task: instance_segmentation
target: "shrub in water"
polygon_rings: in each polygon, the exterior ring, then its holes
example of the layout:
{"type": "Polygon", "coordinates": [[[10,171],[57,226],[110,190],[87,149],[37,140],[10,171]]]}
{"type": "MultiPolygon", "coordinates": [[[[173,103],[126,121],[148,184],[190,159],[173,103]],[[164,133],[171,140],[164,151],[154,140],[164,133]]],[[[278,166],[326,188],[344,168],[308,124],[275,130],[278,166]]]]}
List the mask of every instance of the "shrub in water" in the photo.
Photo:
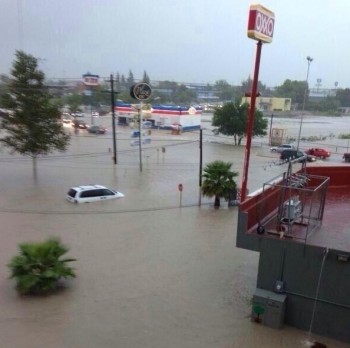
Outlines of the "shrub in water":
{"type": "Polygon", "coordinates": [[[62,256],[68,252],[69,248],[61,243],[58,238],[51,238],[46,241],[39,243],[23,243],[19,244],[19,255],[13,257],[8,265],[11,272],[10,278],[16,278],[16,288],[20,294],[45,294],[51,292],[57,288],[58,282],[61,278],[72,278],[76,276],[72,267],[68,267],[68,263],[77,260],[70,258],[62,259],[62,256]]]}

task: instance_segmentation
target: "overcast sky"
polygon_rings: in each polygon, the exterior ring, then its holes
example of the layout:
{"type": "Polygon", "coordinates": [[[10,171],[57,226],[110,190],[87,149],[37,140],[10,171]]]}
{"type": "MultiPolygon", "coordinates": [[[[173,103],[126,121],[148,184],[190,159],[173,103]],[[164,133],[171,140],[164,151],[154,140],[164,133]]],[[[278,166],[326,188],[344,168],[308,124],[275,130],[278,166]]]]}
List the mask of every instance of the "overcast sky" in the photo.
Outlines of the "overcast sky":
{"type": "MultiPolygon", "coordinates": [[[[249,7],[255,1],[239,0],[49,0],[0,0],[0,73],[8,74],[17,49],[21,49],[41,59],[40,66],[47,77],[78,78],[87,71],[104,77],[117,72],[127,76],[130,68],[136,79],[141,78],[145,69],[152,80],[167,80],[181,82],[214,83],[221,78],[236,86],[253,73],[257,41],[247,38],[247,23],[249,7]]],[[[281,85],[285,79],[305,80],[307,71],[307,55],[314,59],[310,67],[309,81],[310,87],[314,87],[318,79],[322,79],[322,88],[333,88],[338,81],[338,88],[350,87],[350,48],[348,34],[350,10],[350,0],[266,0],[260,3],[275,13],[275,27],[273,43],[263,45],[259,79],[268,86],[281,85]]]]}

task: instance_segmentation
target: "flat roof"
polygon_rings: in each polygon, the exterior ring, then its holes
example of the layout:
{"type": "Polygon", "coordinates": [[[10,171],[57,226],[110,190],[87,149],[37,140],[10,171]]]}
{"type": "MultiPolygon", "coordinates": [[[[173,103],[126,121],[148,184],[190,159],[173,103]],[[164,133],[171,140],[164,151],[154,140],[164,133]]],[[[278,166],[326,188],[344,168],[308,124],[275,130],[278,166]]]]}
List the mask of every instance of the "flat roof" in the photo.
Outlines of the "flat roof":
{"type": "MultiPolygon", "coordinates": [[[[289,209],[290,201],[286,196],[281,195],[282,190],[280,185],[272,185],[266,189],[260,190],[256,197],[251,197],[255,203],[247,203],[246,207],[244,202],[241,210],[248,212],[248,234],[257,234],[259,224],[264,227],[264,234],[259,235],[268,238],[275,238],[322,247],[325,247],[342,251],[350,252],[350,165],[332,166],[328,166],[307,167],[307,172],[310,176],[319,175],[329,178],[329,186],[326,192],[324,210],[322,207],[320,196],[317,192],[314,196],[310,195],[305,204],[300,218],[296,218],[295,221],[289,222],[289,220],[281,222],[280,218],[286,216],[282,213],[278,214],[278,209],[289,209]],[[269,194],[269,190],[275,190],[273,194],[269,194]],[[279,204],[279,197],[282,197],[279,204]],[[322,214],[322,219],[318,219],[322,214]]],[[[301,190],[300,197],[304,194],[301,190]]]]}

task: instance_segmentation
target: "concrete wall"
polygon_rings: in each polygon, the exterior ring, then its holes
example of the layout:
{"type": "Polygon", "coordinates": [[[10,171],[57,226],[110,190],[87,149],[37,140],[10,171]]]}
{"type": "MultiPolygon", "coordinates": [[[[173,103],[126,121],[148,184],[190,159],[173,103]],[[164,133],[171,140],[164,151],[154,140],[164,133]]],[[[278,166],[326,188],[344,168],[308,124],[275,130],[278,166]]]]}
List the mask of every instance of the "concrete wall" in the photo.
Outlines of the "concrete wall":
{"type": "Polygon", "coordinates": [[[239,216],[237,236],[237,246],[260,252],[259,268],[258,272],[257,287],[263,289],[273,291],[276,280],[284,280],[287,299],[285,323],[306,331],[310,329],[311,321],[323,259],[325,257],[316,305],[312,332],[350,343],[350,262],[339,262],[336,255],[345,253],[336,250],[328,250],[328,254],[324,248],[307,245],[301,243],[276,239],[271,239],[261,236],[250,234],[245,234],[241,227],[245,225],[246,221],[245,215],[240,212],[239,216]]]}

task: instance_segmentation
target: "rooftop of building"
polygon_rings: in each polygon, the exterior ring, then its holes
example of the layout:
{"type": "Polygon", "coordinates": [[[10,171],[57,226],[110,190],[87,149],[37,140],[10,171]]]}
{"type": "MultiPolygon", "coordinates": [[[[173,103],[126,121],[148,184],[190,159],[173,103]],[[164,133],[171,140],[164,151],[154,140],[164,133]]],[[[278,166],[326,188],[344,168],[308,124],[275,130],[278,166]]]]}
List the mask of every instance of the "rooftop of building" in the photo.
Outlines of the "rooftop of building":
{"type": "Polygon", "coordinates": [[[273,238],[293,242],[329,248],[346,252],[350,252],[350,234],[348,217],[350,217],[350,179],[350,165],[345,163],[339,165],[309,166],[295,173],[287,173],[282,177],[276,178],[264,184],[263,188],[258,192],[249,196],[247,200],[240,205],[240,211],[247,213],[247,224],[246,233],[265,238],[273,238]]]}

